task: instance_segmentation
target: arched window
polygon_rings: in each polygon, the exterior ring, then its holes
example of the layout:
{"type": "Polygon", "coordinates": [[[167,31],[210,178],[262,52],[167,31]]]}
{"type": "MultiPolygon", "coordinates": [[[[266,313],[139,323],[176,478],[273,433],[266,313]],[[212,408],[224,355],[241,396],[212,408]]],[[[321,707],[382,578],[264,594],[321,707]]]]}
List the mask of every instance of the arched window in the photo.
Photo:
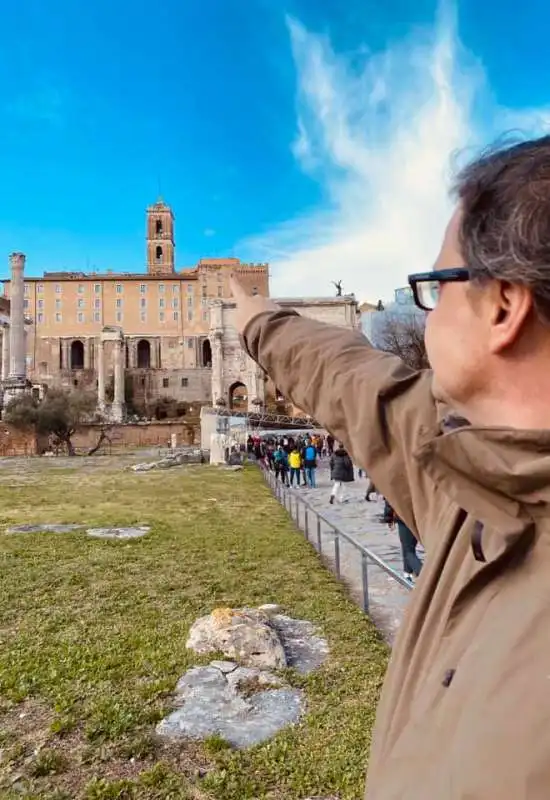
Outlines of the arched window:
{"type": "Polygon", "coordinates": [[[202,366],[208,368],[212,367],[212,351],[210,342],[208,339],[204,339],[202,343],[202,366]]]}
{"type": "Polygon", "coordinates": [[[155,250],[155,259],[157,263],[161,263],[163,259],[163,255],[162,246],[158,245],[155,250]]]}
{"type": "Polygon", "coordinates": [[[163,231],[162,219],[157,219],[155,223],[155,231],[156,235],[161,235],[163,231]]]}
{"type": "Polygon", "coordinates": [[[80,370],[84,369],[84,346],[83,342],[79,340],[76,340],[71,343],[70,354],[70,368],[73,370],[80,370]]]}
{"type": "Polygon", "coordinates": [[[149,340],[140,340],[137,345],[137,367],[143,369],[147,369],[151,367],[151,348],[149,340]]]}
{"type": "Polygon", "coordinates": [[[240,382],[236,382],[230,387],[229,394],[229,406],[231,410],[242,411],[248,411],[248,394],[246,386],[240,382]]]}

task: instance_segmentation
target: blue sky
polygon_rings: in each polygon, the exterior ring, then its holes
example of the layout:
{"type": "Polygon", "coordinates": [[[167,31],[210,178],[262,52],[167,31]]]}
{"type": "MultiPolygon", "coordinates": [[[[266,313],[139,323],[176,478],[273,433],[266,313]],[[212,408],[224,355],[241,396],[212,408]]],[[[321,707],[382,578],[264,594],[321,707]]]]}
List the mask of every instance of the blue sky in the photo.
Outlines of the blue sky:
{"type": "Polygon", "coordinates": [[[423,268],[433,259],[450,206],[446,198],[450,156],[463,148],[475,148],[511,127],[530,133],[546,130],[550,65],[544,23],[550,15],[542,0],[530,0],[529,15],[520,16],[511,0],[466,0],[457,8],[423,0],[197,0],[69,3],[64,0],[25,0],[3,5],[0,38],[0,175],[0,252],[26,251],[29,275],[59,269],[144,270],[144,208],[161,193],[176,213],[177,266],[190,266],[202,256],[231,255],[272,264],[274,294],[331,294],[331,280],[343,278],[344,288],[364,299],[387,297],[412,269],[423,268]]]}

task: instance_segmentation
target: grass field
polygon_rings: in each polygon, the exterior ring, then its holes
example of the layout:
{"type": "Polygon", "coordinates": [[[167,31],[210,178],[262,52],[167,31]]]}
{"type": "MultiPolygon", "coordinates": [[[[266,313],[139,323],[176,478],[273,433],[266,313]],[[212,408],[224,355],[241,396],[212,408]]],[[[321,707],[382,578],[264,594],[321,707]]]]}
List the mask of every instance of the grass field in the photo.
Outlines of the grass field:
{"type": "Polygon", "coordinates": [[[374,713],[387,661],[387,649],[369,621],[346,598],[343,588],[333,579],[269,493],[255,468],[234,473],[207,467],[187,467],[141,474],[125,471],[120,461],[99,458],[95,461],[12,461],[0,474],[0,798],[53,800],[246,800],[298,800],[309,795],[337,795],[343,800],[360,800],[374,713]],[[220,738],[169,746],[154,737],[154,725],[165,714],[176,682],[187,668],[202,662],[184,647],[191,622],[216,607],[253,605],[278,602],[289,614],[319,623],[332,650],[326,665],[305,679],[290,675],[290,681],[306,689],[307,713],[298,727],[288,728],[268,743],[246,751],[231,751],[220,738]],[[145,538],[127,542],[90,539],[82,531],[69,534],[5,534],[10,523],[85,523],[93,526],[147,524],[153,529],[145,538]]]}

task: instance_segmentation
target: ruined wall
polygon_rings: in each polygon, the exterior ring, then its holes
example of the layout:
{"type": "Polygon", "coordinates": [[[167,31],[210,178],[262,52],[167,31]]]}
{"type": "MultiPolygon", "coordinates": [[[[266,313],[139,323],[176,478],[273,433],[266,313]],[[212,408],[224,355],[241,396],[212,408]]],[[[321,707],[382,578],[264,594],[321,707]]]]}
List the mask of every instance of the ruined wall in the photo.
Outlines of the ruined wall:
{"type": "MultiPolygon", "coordinates": [[[[173,421],[165,420],[142,424],[130,424],[113,426],[109,432],[112,443],[111,448],[113,452],[134,447],[142,447],[153,446],[166,447],[170,445],[172,434],[176,434],[178,446],[200,444],[200,424],[197,419],[189,422],[178,420],[173,421]]],[[[92,425],[84,427],[73,436],[73,443],[79,452],[84,449],[91,449],[96,443],[100,434],[100,426],[92,425]]]]}
{"type": "Polygon", "coordinates": [[[0,423],[0,457],[13,456],[29,456],[37,454],[47,440],[40,439],[31,431],[25,432],[17,430],[10,426],[0,423]]]}

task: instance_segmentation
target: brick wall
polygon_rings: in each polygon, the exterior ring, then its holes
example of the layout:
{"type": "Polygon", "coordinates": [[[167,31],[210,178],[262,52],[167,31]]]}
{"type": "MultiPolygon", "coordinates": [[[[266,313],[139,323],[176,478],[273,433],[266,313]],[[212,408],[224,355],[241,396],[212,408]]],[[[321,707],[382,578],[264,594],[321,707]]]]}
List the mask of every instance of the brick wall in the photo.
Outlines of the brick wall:
{"type": "Polygon", "coordinates": [[[38,452],[39,446],[43,443],[38,441],[33,431],[25,432],[17,430],[0,422],[0,457],[11,456],[34,455],[38,452]]]}
{"type": "MultiPolygon", "coordinates": [[[[172,433],[176,434],[178,446],[200,444],[200,422],[185,422],[179,421],[162,421],[145,424],[130,424],[113,426],[109,433],[112,443],[111,450],[123,449],[135,447],[160,446],[165,447],[170,445],[172,433]]],[[[79,451],[92,448],[96,443],[100,434],[100,426],[92,425],[84,427],[73,436],[73,444],[79,451]]]]}

